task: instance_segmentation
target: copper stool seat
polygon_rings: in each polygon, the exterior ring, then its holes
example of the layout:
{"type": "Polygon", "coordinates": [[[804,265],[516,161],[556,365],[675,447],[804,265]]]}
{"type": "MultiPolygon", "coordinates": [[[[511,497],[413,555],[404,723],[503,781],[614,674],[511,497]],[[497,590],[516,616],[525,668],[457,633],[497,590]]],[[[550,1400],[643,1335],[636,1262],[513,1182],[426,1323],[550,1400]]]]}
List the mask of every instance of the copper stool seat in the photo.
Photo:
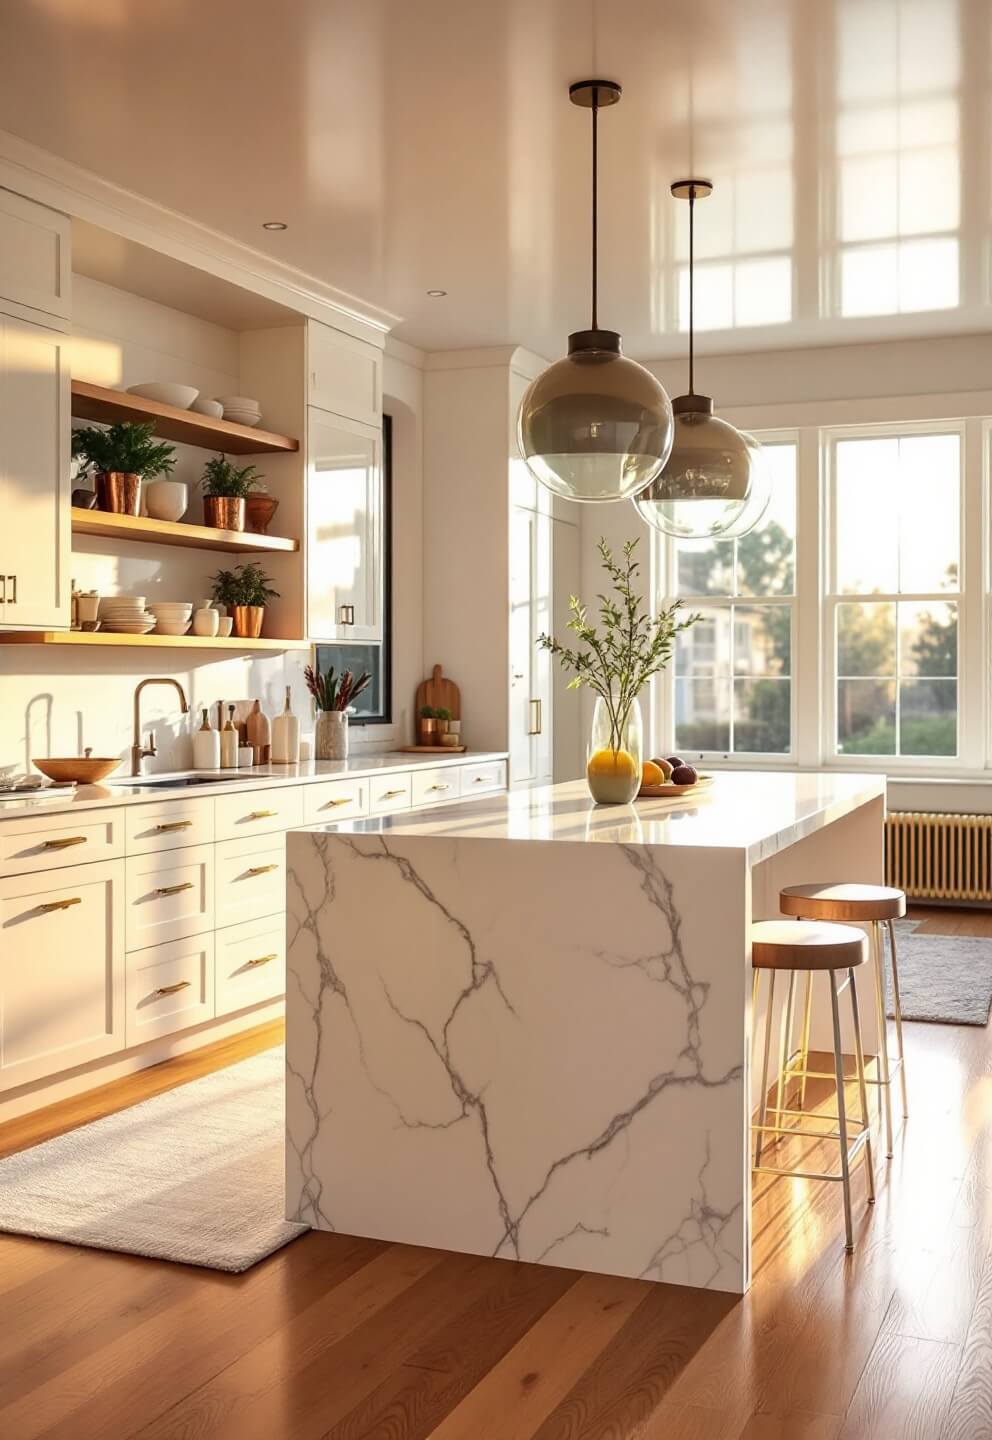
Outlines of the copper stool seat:
{"type": "MultiPolygon", "coordinates": [[[[899,1071],[904,1118],[909,1117],[896,941],[893,922],[906,914],[906,896],[902,890],[886,886],[849,883],[824,883],[787,887],[780,892],[780,907],[782,914],[815,920],[864,924],[869,930],[872,952],[878,1020],[878,1053],[877,1076],[867,1078],[867,1084],[880,1087],[880,1108],[885,1107],[887,1158],[893,1155],[893,1133],[891,1089],[894,1072],[899,1071]],[[894,1018],[899,1057],[890,1061],[886,1012],[885,953],[883,925],[888,929],[894,1018]]],[[[807,980],[799,1066],[789,1066],[785,1056],[788,1073],[798,1074],[807,1068],[811,997],[811,987],[807,980]]],[[[805,1100],[805,1082],[803,1078],[800,1104],[805,1100]]]]}
{"type": "Polygon", "coordinates": [[[850,1178],[852,1164],[863,1150],[869,1205],[875,1198],[868,1108],[855,971],[867,958],[867,940],[862,931],[851,926],[808,921],[764,921],[751,925],[753,979],[752,1014],[756,1016],[762,971],[770,973],[769,991],[764,1026],[762,1075],[758,1122],[750,1127],[756,1138],[753,1173],[813,1179],[840,1181],[843,1186],[846,1250],[854,1249],[850,1178]],[[787,1109],[783,1104],[783,1076],[780,1070],[775,1107],[768,1104],[769,1071],[776,978],[782,970],[789,974],[789,991],[783,1011],[783,1045],[787,1037],[786,1025],[793,1013],[796,975],[825,972],[829,980],[833,1022],[834,1078],[837,1096],[837,1114],[816,1117],[836,1121],[837,1131],[824,1132],[782,1122],[788,1117],[802,1120],[809,1112],[787,1109]],[[840,1173],[788,1169],[760,1164],[766,1136],[797,1136],[838,1140],[840,1152],[840,1173]],[[850,993],[855,1045],[856,1073],[861,1109],[860,1121],[847,1115],[840,1018],[839,997],[846,988],[850,993]],[[858,1131],[852,1141],[848,1135],[852,1122],[858,1131]],[[847,977],[838,983],[838,975],[845,970],[847,977]],[[775,1123],[769,1123],[769,1113],[775,1117],[775,1123]]]}

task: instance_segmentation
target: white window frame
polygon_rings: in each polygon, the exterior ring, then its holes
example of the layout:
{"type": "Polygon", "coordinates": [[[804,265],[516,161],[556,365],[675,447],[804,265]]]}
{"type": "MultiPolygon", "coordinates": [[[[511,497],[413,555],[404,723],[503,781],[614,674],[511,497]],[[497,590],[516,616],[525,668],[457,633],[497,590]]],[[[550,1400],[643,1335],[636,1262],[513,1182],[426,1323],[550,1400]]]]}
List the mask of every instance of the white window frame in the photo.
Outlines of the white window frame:
{"type": "MultiPolygon", "coordinates": [[[[973,584],[974,546],[968,544],[971,529],[968,519],[974,499],[976,457],[981,467],[983,456],[982,436],[973,432],[973,422],[938,420],[827,427],[820,429],[822,546],[824,586],[820,599],[820,650],[824,680],[822,703],[821,765],[825,768],[909,776],[955,773],[983,766],[983,696],[972,694],[971,676],[983,673],[975,664],[976,643],[980,654],[985,584],[973,584]],[[855,439],[890,438],[955,434],[959,439],[960,491],[958,600],[958,624],[958,753],[954,756],[861,755],[837,751],[837,677],[835,635],[837,606],[842,603],[932,601],[932,594],[841,595],[837,588],[835,453],[838,442],[855,439]]],[[[977,475],[979,495],[984,488],[980,469],[977,475]]]]}
{"type": "MultiPolygon", "coordinates": [[[[800,625],[801,601],[801,549],[809,527],[809,517],[803,515],[802,492],[802,432],[797,428],[751,430],[758,442],[793,444],[796,449],[795,481],[796,491],[796,533],[794,553],[794,592],[788,596],[721,595],[685,597],[686,612],[700,609],[771,604],[791,607],[790,658],[790,750],[786,752],[739,752],[679,750],[680,757],[703,765],[762,770],[794,768],[802,762],[799,741],[800,720],[798,670],[798,647],[802,643],[804,627],[800,625]]],[[[673,661],[654,683],[652,714],[658,717],[652,738],[652,754],[675,753],[675,665],[673,661]]],[[[667,607],[677,598],[671,592],[677,572],[675,538],[654,533],[656,540],[656,569],[664,584],[665,596],[661,603],[667,607]]],[[[733,674],[731,680],[731,705],[733,701],[733,674]]]]}

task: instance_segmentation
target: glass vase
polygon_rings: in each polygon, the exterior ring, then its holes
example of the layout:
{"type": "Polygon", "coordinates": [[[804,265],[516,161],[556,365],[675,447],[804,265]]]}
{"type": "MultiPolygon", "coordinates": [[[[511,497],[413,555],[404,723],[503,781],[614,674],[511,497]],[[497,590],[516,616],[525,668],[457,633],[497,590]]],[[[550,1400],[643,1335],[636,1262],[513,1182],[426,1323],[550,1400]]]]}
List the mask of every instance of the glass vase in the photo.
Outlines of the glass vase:
{"type": "Polygon", "coordinates": [[[609,706],[603,697],[597,697],[587,755],[587,780],[591,794],[598,804],[626,804],[633,800],[640,788],[642,768],[642,720],[639,702],[635,697],[623,711],[618,701],[611,699],[609,706]]]}
{"type": "Polygon", "coordinates": [[[349,748],[349,736],[348,717],[345,711],[337,711],[319,710],[316,717],[314,745],[315,760],[343,760],[348,758],[349,748]]]}

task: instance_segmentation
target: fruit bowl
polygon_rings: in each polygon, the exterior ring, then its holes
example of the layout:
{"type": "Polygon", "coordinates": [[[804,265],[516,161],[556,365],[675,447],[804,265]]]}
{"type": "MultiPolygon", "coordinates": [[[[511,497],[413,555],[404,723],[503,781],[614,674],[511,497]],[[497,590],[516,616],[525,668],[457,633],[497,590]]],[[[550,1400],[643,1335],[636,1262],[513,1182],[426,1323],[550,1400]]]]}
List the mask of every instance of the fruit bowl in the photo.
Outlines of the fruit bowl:
{"type": "Polygon", "coordinates": [[[706,789],[714,783],[714,776],[707,774],[700,774],[695,782],[683,784],[678,784],[671,782],[653,785],[642,785],[638,792],[638,798],[658,798],[673,797],[706,789]]]}
{"type": "Polygon", "coordinates": [[[713,783],[713,776],[699,773],[692,765],[675,755],[663,759],[653,759],[645,762],[642,768],[642,779],[637,797],[650,798],[672,797],[706,788],[713,783]]]}

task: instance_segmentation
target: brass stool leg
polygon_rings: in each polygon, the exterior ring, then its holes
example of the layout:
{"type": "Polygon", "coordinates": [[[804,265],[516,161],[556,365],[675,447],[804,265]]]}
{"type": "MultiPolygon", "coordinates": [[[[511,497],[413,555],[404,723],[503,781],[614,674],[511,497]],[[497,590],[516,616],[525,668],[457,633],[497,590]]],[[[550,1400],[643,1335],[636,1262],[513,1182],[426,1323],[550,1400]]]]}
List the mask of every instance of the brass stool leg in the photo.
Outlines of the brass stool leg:
{"type": "MultiPolygon", "coordinates": [[[[759,1108],[759,1126],[764,1126],[767,1121],[767,1098],[771,1040],[771,1032],[775,990],[776,972],[773,968],[770,973],[769,993],[765,1020],[762,1075],[759,1108]]],[[[755,1168],[760,1164],[764,1135],[760,1128],[757,1133],[755,1156],[755,1168]]]]}
{"type": "Polygon", "coordinates": [[[886,1156],[891,1159],[894,1153],[891,1096],[891,1087],[888,1051],[888,1038],[881,927],[880,921],[871,921],[871,938],[872,958],[875,975],[876,1000],[878,1011],[878,1035],[879,1051],[877,1063],[878,1083],[881,1094],[880,1109],[884,1106],[886,1133],[886,1156]]]}
{"type": "Polygon", "coordinates": [[[802,1074],[800,1080],[799,1109],[805,1109],[807,1078],[805,1073],[809,1064],[809,1041],[811,1022],[812,984],[812,972],[806,972],[805,988],[801,1042],[801,1064],[802,1074]]]}
{"type": "Polygon", "coordinates": [[[832,969],[829,973],[832,1009],[835,1075],[837,1094],[838,1119],[846,1240],[846,1249],[850,1253],[854,1248],[850,1185],[850,1171],[844,1085],[842,1046],[836,973],[832,969]]]}
{"type": "Polygon", "coordinates": [[[901,1089],[904,1118],[908,1118],[909,1112],[908,1106],[901,1005],[894,924],[890,918],[888,925],[890,947],[895,1027],[898,1046],[901,1089]]]}
{"type": "Polygon", "coordinates": [[[780,1043],[780,1063],[778,1075],[776,1103],[776,1123],[782,1123],[781,1117],[786,1097],[785,1073],[789,1062],[791,1036],[793,1027],[796,978],[796,971],[790,971],[788,989],[781,1022],[780,1043]]]}
{"type": "Polygon", "coordinates": [[[865,1130],[869,1132],[864,1144],[864,1151],[869,1205],[875,1203],[875,1191],[870,1131],[870,1116],[868,1104],[863,1047],[855,974],[853,968],[848,971],[855,1045],[856,1068],[861,1110],[862,1124],[865,1130]]]}

